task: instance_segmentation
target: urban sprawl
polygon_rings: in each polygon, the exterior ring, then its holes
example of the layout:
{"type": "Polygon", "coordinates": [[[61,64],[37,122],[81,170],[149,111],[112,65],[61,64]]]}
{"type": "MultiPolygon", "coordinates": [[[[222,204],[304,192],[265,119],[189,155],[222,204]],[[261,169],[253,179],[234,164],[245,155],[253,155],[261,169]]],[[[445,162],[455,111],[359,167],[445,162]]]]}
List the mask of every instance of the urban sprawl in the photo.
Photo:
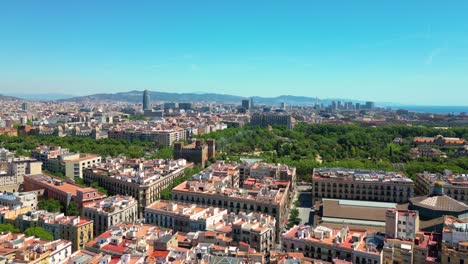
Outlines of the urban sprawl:
{"type": "Polygon", "coordinates": [[[440,132],[436,135],[407,138],[396,137],[389,144],[396,146],[409,145],[408,159],[444,159],[449,155],[468,157],[468,143],[466,139],[444,134],[448,128],[439,124],[467,125],[468,116],[463,113],[447,115],[424,114],[378,107],[374,102],[358,103],[333,101],[329,106],[312,102],[310,106],[294,106],[283,103],[277,106],[256,104],[253,99],[246,99],[236,104],[196,102],[159,102],[144,90],[141,103],[102,101],[72,101],[38,102],[15,99],[1,99],[0,124],[0,263],[138,264],[149,263],[276,263],[280,264],[315,263],[397,264],[404,263],[468,263],[468,173],[453,171],[448,167],[442,171],[421,170],[410,177],[403,170],[403,165],[397,163],[392,170],[319,166],[300,178],[296,167],[280,162],[268,162],[249,153],[238,159],[230,159],[218,139],[208,137],[212,133],[245,126],[292,129],[300,123],[375,127],[394,124],[412,126],[416,123],[433,125],[440,132]],[[124,150],[131,152],[133,143],[145,146],[142,155],[107,155],[56,144],[50,138],[79,138],[96,141],[131,142],[124,150]],[[9,149],[7,142],[21,142],[33,137],[43,141],[26,149],[9,149]]]}

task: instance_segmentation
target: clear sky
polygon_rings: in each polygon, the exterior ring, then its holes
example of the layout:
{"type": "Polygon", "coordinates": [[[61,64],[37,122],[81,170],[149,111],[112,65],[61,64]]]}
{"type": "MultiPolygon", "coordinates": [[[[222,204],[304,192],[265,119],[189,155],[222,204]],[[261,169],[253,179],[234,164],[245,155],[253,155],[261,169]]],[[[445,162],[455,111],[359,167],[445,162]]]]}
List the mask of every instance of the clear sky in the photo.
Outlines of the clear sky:
{"type": "Polygon", "coordinates": [[[336,0],[316,1],[206,0],[161,0],[143,1],[91,0],[69,1],[14,1],[0,2],[0,93],[62,93],[74,95],[148,89],[156,91],[191,92],[213,92],[249,96],[303,95],[324,98],[348,98],[403,103],[449,105],[468,105],[468,1],[353,1],[336,0]]]}

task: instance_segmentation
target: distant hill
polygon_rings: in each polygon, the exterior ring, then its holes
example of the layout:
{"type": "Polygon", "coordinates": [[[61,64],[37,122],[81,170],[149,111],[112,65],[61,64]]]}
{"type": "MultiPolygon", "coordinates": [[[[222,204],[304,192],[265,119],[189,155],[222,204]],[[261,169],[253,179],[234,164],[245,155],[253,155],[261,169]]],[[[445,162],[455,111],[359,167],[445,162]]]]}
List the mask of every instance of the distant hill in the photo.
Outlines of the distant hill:
{"type": "Polygon", "coordinates": [[[13,101],[24,100],[22,99],[17,97],[6,95],[4,95],[0,94],[0,100],[9,101],[13,101]]]}
{"type": "Polygon", "coordinates": [[[19,93],[9,93],[11,94],[7,94],[7,96],[11,96],[26,100],[35,101],[52,101],[64,99],[68,99],[74,97],[71,95],[69,95],[57,93],[40,93],[36,94],[32,93],[31,94],[19,93]]]}
{"type": "MultiPolygon", "coordinates": [[[[192,102],[209,102],[232,103],[239,104],[242,99],[246,99],[248,98],[239,96],[213,93],[178,93],[158,92],[150,91],[150,96],[152,101],[192,102]]],[[[131,91],[129,92],[124,92],[111,94],[109,93],[104,93],[72,98],[61,100],[62,101],[67,101],[82,102],[92,100],[104,101],[104,100],[129,102],[134,103],[138,103],[142,101],[142,97],[143,91],[131,91]]],[[[284,96],[272,97],[261,97],[257,96],[253,97],[254,103],[273,105],[277,105],[283,102],[290,105],[311,105],[315,104],[315,98],[299,96],[282,95],[284,96]]],[[[324,101],[318,100],[319,103],[324,101]]]]}

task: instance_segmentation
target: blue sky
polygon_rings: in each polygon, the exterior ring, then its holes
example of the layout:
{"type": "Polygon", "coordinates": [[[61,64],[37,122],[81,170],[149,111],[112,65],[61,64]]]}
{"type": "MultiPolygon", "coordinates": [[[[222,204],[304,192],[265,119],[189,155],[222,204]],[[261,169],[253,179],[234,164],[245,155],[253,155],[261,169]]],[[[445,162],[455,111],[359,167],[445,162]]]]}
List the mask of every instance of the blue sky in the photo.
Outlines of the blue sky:
{"type": "Polygon", "coordinates": [[[346,98],[403,103],[449,105],[468,105],[468,1],[272,1],[226,1],[212,0],[181,1],[173,0],[134,1],[51,1],[1,1],[0,6],[0,93],[62,93],[74,95],[148,89],[157,91],[190,92],[204,91],[249,96],[303,95],[324,98],[346,98]]]}

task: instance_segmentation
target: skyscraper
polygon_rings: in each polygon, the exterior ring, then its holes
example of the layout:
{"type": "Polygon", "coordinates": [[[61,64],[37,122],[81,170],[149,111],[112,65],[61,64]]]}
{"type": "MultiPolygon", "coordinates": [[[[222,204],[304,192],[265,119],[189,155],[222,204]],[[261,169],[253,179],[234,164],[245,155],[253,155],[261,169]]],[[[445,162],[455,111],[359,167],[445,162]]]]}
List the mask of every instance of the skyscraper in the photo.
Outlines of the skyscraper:
{"type": "Polygon", "coordinates": [[[148,90],[144,90],[143,95],[143,110],[151,110],[150,99],[149,91],[148,90]]]}
{"type": "Polygon", "coordinates": [[[250,107],[250,100],[242,100],[242,107],[246,109],[247,111],[250,107]]]}

